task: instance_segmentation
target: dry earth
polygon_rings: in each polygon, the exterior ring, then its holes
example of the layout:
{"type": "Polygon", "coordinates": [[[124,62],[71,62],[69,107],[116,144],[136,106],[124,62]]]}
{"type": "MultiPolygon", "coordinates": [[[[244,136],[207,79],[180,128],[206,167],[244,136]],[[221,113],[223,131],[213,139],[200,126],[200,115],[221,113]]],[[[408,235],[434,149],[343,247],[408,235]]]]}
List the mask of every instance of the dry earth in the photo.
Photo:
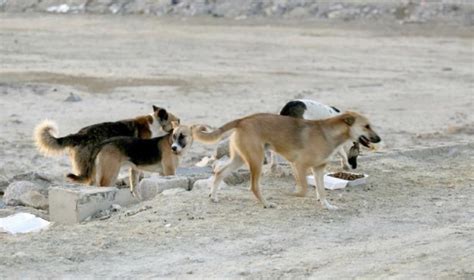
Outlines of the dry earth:
{"type": "MultiPolygon", "coordinates": [[[[294,183],[292,177],[278,178],[267,175],[262,183],[265,194],[278,205],[278,209],[262,209],[243,184],[222,189],[220,203],[211,203],[203,189],[157,198],[120,211],[107,220],[97,220],[74,226],[54,225],[46,232],[14,236],[0,235],[0,270],[3,278],[163,277],[176,278],[363,278],[470,279],[474,277],[474,204],[473,173],[474,153],[472,137],[474,133],[473,96],[473,30],[456,26],[378,25],[340,24],[333,26],[312,23],[256,21],[246,22],[201,19],[177,20],[137,17],[16,15],[0,14],[0,179],[6,180],[16,174],[31,171],[46,172],[60,184],[70,167],[66,157],[46,158],[36,152],[31,139],[34,126],[45,117],[57,121],[63,136],[91,123],[130,117],[148,112],[153,104],[164,106],[181,117],[184,123],[204,123],[215,125],[254,112],[275,112],[290,98],[310,98],[345,109],[360,111],[368,116],[384,140],[377,155],[366,152],[361,161],[361,171],[371,175],[368,186],[330,192],[330,199],[342,209],[330,213],[318,207],[313,193],[304,199],[287,196],[294,183]],[[71,92],[81,98],[79,102],[64,102],[71,92]]],[[[212,151],[212,147],[195,144],[183,164],[189,166],[212,151]]],[[[0,209],[3,215],[13,209],[0,209]]]]}

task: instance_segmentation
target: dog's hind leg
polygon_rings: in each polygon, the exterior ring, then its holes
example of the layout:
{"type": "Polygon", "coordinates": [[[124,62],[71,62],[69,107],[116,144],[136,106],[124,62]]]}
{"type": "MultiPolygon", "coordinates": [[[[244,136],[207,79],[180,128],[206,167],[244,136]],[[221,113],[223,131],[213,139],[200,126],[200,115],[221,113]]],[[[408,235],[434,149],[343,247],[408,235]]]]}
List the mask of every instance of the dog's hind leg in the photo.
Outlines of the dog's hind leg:
{"type": "Polygon", "coordinates": [[[218,187],[224,178],[230,174],[233,171],[237,169],[242,166],[244,162],[243,161],[239,154],[232,150],[232,146],[231,148],[231,158],[229,162],[224,165],[220,167],[215,171],[214,178],[209,195],[212,201],[217,202],[218,200],[217,195],[217,191],[218,187]]]}
{"type": "Polygon", "coordinates": [[[306,179],[306,173],[308,169],[307,167],[300,164],[298,164],[292,163],[292,166],[297,186],[297,191],[291,195],[302,197],[306,196],[307,191],[308,189],[308,185],[306,179]]]}
{"type": "Polygon", "coordinates": [[[316,167],[312,167],[312,171],[315,179],[316,191],[317,198],[320,202],[323,208],[330,210],[334,210],[338,209],[336,206],[332,205],[327,201],[325,188],[324,181],[324,174],[325,166],[320,166],[316,167]]]}
{"type": "Polygon", "coordinates": [[[115,182],[118,176],[120,170],[121,164],[120,159],[111,155],[106,152],[104,153],[102,152],[98,154],[96,161],[96,167],[97,178],[96,183],[100,186],[112,186],[115,182]]]}
{"type": "Polygon", "coordinates": [[[266,201],[261,192],[259,184],[264,158],[264,147],[259,147],[255,145],[251,145],[254,143],[242,143],[239,147],[239,151],[243,158],[246,162],[250,170],[251,176],[251,190],[259,202],[263,204],[264,208],[274,208],[277,206],[273,203],[270,203],[266,201]]]}
{"type": "Polygon", "coordinates": [[[259,184],[259,180],[261,175],[261,171],[263,162],[263,157],[259,159],[255,157],[255,159],[249,162],[249,166],[251,175],[251,189],[256,198],[263,204],[264,208],[274,208],[277,206],[273,203],[267,202],[265,198],[263,197],[259,184]]]}

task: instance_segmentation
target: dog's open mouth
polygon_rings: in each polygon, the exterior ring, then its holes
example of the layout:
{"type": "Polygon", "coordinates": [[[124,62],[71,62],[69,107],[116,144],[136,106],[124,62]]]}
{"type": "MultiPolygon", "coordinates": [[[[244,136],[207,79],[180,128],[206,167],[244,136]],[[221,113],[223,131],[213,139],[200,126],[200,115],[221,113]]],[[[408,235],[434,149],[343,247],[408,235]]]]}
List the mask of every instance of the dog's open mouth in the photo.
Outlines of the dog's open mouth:
{"type": "Polygon", "coordinates": [[[364,146],[368,148],[370,148],[370,145],[371,141],[366,137],[362,135],[363,136],[360,136],[358,140],[359,140],[359,144],[360,143],[364,146]]]}

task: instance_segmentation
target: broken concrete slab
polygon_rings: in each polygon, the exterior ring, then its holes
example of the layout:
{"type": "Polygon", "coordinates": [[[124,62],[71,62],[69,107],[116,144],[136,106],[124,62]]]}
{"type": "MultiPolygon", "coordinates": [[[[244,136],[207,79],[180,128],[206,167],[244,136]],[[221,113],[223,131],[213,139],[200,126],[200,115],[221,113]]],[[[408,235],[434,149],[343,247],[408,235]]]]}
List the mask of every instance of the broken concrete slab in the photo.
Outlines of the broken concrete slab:
{"type": "Polygon", "coordinates": [[[138,201],[130,193],[129,189],[118,189],[114,187],[96,187],[73,185],[67,185],[65,186],[57,186],[49,188],[49,206],[50,220],[55,222],[67,224],[74,224],[82,221],[102,210],[108,209],[114,204],[118,204],[124,206],[138,201]]]}

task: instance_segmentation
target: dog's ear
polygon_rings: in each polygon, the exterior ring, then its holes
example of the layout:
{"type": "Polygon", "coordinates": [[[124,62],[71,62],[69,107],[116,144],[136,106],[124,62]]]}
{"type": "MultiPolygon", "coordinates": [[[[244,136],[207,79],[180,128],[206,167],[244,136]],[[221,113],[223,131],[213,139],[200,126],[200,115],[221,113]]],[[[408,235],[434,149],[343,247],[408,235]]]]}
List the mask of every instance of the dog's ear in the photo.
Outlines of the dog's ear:
{"type": "Polygon", "coordinates": [[[154,112],[158,111],[160,108],[154,105],[152,105],[153,111],[154,112]]]}
{"type": "Polygon", "coordinates": [[[179,121],[172,121],[171,124],[173,129],[175,129],[179,127],[179,121]]]}
{"type": "Polygon", "coordinates": [[[345,114],[347,115],[344,115],[343,120],[347,125],[352,126],[355,122],[355,117],[349,114],[345,114]]]}
{"type": "Polygon", "coordinates": [[[168,114],[166,110],[164,109],[159,108],[158,111],[157,116],[158,114],[158,116],[161,121],[168,120],[168,114]]]}

